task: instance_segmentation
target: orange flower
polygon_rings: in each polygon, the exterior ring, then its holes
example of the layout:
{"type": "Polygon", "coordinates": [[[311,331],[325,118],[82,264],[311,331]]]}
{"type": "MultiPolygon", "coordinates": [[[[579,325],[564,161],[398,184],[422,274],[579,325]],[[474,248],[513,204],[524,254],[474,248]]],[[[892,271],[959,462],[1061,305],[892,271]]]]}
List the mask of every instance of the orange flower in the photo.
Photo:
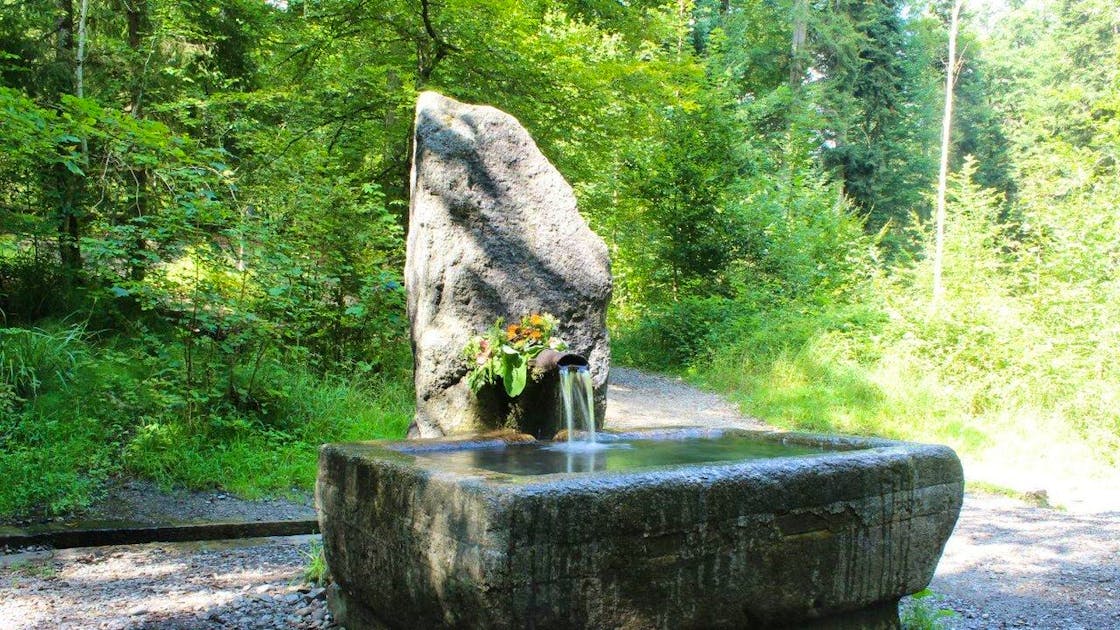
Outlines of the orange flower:
{"type": "Polygon", "coordinates": [[[529,318],[529,323],[534,326],[540,326],[545,322],[542,316],[538,314],[532,314],[529,318]]]}
{"type": "Polygon", "coordinates": [[[528,334],[529,338],[535,340],[540,340],[542,337],[542,332],[536,329],[532,329],[528,334]]]}
{"type": "Polygon", "coordinates": [[[511,324],[507,329],[507,339],[512,341],[512,340],[516,339],[520,332],[520,326],[516,324],[511,324]]]}

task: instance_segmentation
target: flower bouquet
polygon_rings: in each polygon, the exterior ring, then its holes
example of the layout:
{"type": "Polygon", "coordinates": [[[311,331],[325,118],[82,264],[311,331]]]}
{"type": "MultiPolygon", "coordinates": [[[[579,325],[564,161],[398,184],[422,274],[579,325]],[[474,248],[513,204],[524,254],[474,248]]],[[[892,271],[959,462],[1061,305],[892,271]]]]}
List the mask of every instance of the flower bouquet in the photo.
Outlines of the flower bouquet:
{"type": "Polygon", "coordinates": [[[503,318],[499,318],[485,333],[472,337],[462,352],[472,366],[467,378],[469,387],[476,394],[485,386],[501,380],[506,393],[512,398],[518,396],[525,389],[529,376],[529,363],[545,349],[564,351],[568,344],[552,334],[557,324],[556,318],[547,313],[534,313],[521,318],[520,322],[506,325],[503,318]]]}

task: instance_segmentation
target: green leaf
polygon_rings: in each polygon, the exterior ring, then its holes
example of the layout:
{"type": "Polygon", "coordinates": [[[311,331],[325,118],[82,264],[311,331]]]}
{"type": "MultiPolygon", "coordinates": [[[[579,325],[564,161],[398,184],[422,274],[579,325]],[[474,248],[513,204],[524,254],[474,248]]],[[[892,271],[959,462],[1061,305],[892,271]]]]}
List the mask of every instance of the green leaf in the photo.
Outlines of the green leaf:
{"type": "Polygon", "coordinates": [[[67,159],[62,161],[66,169],[73,174],[78,175],[84,176],[85,174],[74,160],[67,159]]]}
{"type": "Polygon", "coordinates": [[[502,375],[503,385],[507,393],[511,397],[516,397],[523,391],[526,385],[528,372],[527,368],[527,364],[521,355],[505,355],[503,362],[503,373],[502,375]]]}

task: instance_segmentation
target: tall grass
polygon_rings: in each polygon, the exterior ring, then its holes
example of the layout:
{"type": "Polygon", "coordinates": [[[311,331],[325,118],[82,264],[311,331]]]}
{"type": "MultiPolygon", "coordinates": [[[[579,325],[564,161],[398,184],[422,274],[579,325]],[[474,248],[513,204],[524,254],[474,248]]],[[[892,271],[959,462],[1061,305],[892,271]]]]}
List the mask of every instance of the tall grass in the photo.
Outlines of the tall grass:
{"type": "Polygon", "coordinates": [[[1116,422],[1120,376],[1108,360],[1109,346],[1072,346],[1069,336],[1037,322],[1037,312],[1015,294],[961,288],[931,314],[926,285],[915,279],[927,270],[923,265],[908,277],[882,278],[871,287],[859,307],[836,307],[810,315],[794,305],[741,321],[728,344],[716,348],[685,371],[695,382],[726,393],[748,413],[784,428],[873,435],[949,444],[963,456],[968,478],[1022,491],[1116,481],[1120,434],[1116,422]]]}
{"type": "Polygon", "coordinates": [[[0,382],[11,395],[20,398],[34,397],[42,390],[48,390],[54,387],[64,387],[70,383],[73,373],[85,351],[83,340],[85,333],[84,326],[76,325],[54,330],[0,327],[0,382]]]}
{"type": "MultiPolygon", "coordinates": [[[[705,349],[680,368],[695,382],[726,393],[748,413],[784,428],[864,434],[949,444],[961,454],[968,479],[1021,491],[1119,485],[1120,421],[1120,307],[1107,286],[1090,293],[1075,276],[1054,274],[1046,259],[1016,241],[999,220],[1000,202],[992,193],[973,186],[968,167],[954,181],[945,262],[945,298],[932,305],[931,262],[927,256],[870,276],[855,293],[840,299],[814,294],[801,299],[773,302],[760,309],[748,303],[717,323],[722,332],[704,337],[705,349]]],[[[622,348],[641,347],[635,358],[658,350],[656,339],[622,330],[622,348]]]]}
{"type": "Polygon", "coordinates": [[[1,383],[9,394],[5,407],[0,407],[0,479],[0,518],[49,516],[79,510],[98,497],[108,477],[127,474],[150,478],[166,486],[225,489],[248,498],[310,489],[315,479],[318,448],[323,442],[403,437],[412,414],[411,380],[406,370],[397,369],[378,376],[356,374],[348,378],[315,374],[298,362],[274,360],[256,377],[263,383],[256,407],[239,408],[227,403],[209,405],[204,419],[186,423],[178,407],[184,394],[175,391],[174,355],[151,355],[137,342],[110,338],[94,342],[85,338],[80,326],[56,330],[2,329],[0,353],[5,371],[1,383]]]}
{"type": "Polygon", "coordinates": [[[191,431],[181,423],[165,420],[153,420],[140,426],[123,451],[126,470],[166,485],[178,485],[195,489],[220,487],[249,498],[291,490],[308,490],[315,480],[318,448],[324,442],[403,438],[411,419],[413,406],[411,381],[401,375],[370,380],[319,376],[305,371],[272,369],[266,377],[269,389],[280,394],[266,415],[227,423],[222,437],[191,431]]]}

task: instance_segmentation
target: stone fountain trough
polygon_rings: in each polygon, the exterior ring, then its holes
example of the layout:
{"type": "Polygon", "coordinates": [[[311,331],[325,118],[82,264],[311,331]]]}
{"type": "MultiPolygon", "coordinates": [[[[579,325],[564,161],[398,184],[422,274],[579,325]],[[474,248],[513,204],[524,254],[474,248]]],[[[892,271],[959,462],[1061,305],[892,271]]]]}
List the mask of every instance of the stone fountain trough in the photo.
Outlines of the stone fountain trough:
{"type": "Polygon", "coordinates": [[[321,451],[317,495],[326,558],[333,574],[332,609],[347,628],[469,627],[474,628],[897,628],[898,600],[927,586],[960,511],[963,489],[960,461],[948,447],[880,440],[743,430],[680,430],[625,434],[635,448],[578,456],[573,463],[540,465],[539,444],[496,440],[433,440],[325,445],[321,451]],[[633,453],[652,444],[664,457],[647,458],[633,453]]]}
{"type": "Polygon", "coordinates": [[[771,432],[682,430],[613,435],[614,447],[579,454],[533,439],[553,436],[571,420],[572,400],[586,399],[584,425],[589,437],[604,421],[610,357],[605,315],[612,288],[608,248],[581,217],[571,188],[514,118],[494,108],[469,105],[429,92],[418,97],[405,277],[413,348],[416,410],[408,441],[325,445],[321,450],[316,494],[326,559],[334,580],[329,605],[346,628],[623,628],[898,627],[898,598],[926,587],[961,508],[961,464],[949,448],[888,441],[771,432]],[[569,397],[572,380],[539,373],[518,397],[503,396],[500,388],[469,390],[464,350],[471,336],[499,321],[513,322],[532,313],[549,313],[557,320],[556,332],[587,368],[576,373],[585,397],[569,397]],[[479,439],[498,428],[517,439],[479,439]]]}

